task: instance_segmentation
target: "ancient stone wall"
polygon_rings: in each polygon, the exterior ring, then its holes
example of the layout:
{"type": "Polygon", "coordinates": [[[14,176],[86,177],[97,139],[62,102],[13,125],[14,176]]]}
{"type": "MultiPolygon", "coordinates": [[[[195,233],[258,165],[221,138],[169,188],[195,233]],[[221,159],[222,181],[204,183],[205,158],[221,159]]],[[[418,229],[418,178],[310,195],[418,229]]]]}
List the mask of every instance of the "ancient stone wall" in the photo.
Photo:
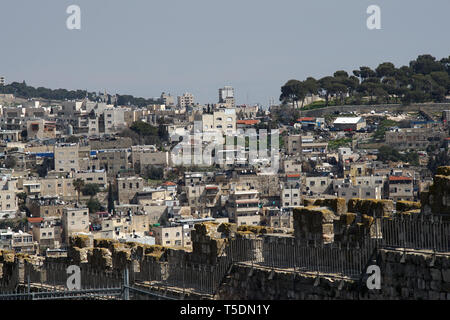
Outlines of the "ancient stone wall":
{"type": "Polygon", "coordinates": [[[364,279],[361,283],[358,279],[340,278],[335,275],[323,275],[319,277],[312,273],[293,272],[284,270],[267,268],[241,264],[234,265],[231,272],[219,290],[217,299],[236,300],[251,300],[255,299],[268,300],[334,300],[338,299],[357,300],[450,300],[450,255],[438,255],[434,257],[431,253],[426,253],[415,251],[406,252],[394,250],[380,249],[377,263],[381,270],[381,290],[368,290],[364,279]]]}
{"type": "Polygon", "coordinates": [[[441,216],[448,220],[450,215],[450,165],[445,167],[438,167],[437,173],[434,177],[434,183],[430,187],[428,192],[421,192],[421,206],[423,214],[431,214],[441,216]]]}

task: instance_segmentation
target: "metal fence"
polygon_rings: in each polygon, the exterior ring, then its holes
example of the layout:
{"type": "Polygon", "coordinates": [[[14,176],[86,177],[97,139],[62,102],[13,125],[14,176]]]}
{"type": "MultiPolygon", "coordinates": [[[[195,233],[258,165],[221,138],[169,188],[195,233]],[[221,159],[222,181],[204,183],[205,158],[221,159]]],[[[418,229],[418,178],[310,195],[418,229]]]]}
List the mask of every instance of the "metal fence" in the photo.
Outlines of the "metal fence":
{"type": "Polygon", "coordinates": [[[216,264],[212,265],[191,263],[184,261],[176,263],[155,261],[153,260],[141,262],[140,270],[130,272],[130,283],[145,283],[153,287],[162,288],[176,288],[184,293],[195,293],[203,295],[213,295],[223,278],[226,274],[232,262],[230,253],[231,247],[226,247],[223,251],[216,264]]]}
{"type": "Polygon", "coordinates": [[[293,271],[298,271],[322,273],[333,274],[341,276],[356,277],[360,276],[367,262],[375,249],[376,243],[369,239],[365,240],[363,245],[358,244],[345,246],[335,243],[328,244],[318,243],[301,242],[293,238],[278,239],[269,237],[264,239],[237,239],[230,242],[230,246],[233,258],[233,262],[238,262],[267,267],[283,269],[289,269],[293,271]]]}
{"type": "Polygon", "coordinates": [[[123,273],[114,271],[100,270],[92,268],[86,264],[80,265],[80,287],[75,289],[69,289],[67,284],[69,275],[66,269],[71,265],[68,263],[60,263],[39,261],[35,264],[23,263],[17,261],[14,265],[13,269],[9,270],[7,277],[3,277],[0,283],[0,300],[36,300],[59,299],[105,299],[109,300],[121,298],[123,290],[123,273]]]}
{"type": "Polygon", "coordinates": [[[401,216],[390,219],[375,219],[368,236],[356,243],[343,245],[337,242],[326,244],[316,241],[303,242],[288,236],[269,236],[254,238],[230,238],[219,251],[221,253],[215,264],[194,264],[183,259],[172,261],[159,261],[147,256],[141,262],[134,261],[129,269],[120,271],[94,269],[87,264],[81,264],[81,289],[69,292],[66,285],[68,277],[67,270],[69,263],[42,262],[37,265],[26,264],[22,266],[15,266],[16,270],[8,270],[0,280],[0,299],[50,299],[84,298],[107,299],[127,299],[135,293],[150,299],[169,298],[149,291],[133,288],[134,284],[146,284],[149,288],[179,290],[184,294],[188,292],[203,295],[214,295],[229,272],[234,263],[241,263],[257,266],[289,270],[295,272],[311,272],[324,274],[328,276],[360,278],[377,248],[393,248],[424,249],[445,252],[450,252],[450,222],[443,222],[441,218],[425,217],[405,217],[401,216]]]}
{"type": "Polygon", "coordinates": [[[381,223],[380,234],[378,234],[380,247],[407,248],[405,249],[432,250],[438,252],[450,252],[450,222],[443,221],[442,217],[419,215],[421,216],[406,216],[394,217],[391,219],[382,219],[381,223]]]}

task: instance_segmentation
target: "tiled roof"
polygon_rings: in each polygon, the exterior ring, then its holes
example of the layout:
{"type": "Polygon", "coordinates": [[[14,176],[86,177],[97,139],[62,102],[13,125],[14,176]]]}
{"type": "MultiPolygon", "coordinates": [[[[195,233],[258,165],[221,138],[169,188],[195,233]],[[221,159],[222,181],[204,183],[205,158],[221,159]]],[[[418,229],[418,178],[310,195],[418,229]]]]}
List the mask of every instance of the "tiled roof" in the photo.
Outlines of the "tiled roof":
{"type": "Polygon", "coordinates": [[[390,176],[389,179],[389,181],[412,181],[412,178],[411,177],[395,176],[390,176]]]}
{"type": "Polygon", "coordinates": [[[297,120],[298,122],[309,121],[315,121],[315,118],[311,117],[304,117],[300,118],[297,120]]]}
{"type": "Polygon", "coordinates": [[[258,124],[261,121],[259,120],[237,120],[237,124],[252,125],[258,124]]]}

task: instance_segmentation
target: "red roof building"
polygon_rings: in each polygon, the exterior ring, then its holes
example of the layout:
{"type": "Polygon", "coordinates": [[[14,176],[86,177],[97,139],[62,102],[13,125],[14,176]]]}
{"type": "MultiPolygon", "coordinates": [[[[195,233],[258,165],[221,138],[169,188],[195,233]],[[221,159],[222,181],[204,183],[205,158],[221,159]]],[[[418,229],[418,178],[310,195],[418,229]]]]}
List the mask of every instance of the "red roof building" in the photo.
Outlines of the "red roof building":
{"type": "Polygon", "coordinates": [[[238,120],[235,122],[239,125],[245,125],[249,126],[259,124],[260,122],[260,120],[238,120]]]}
{"type": "Polygon", "coordinates": [[[314,122],[316,119],[313,117],[303,117],[301,118],[300,118],[296,121],[301,122],[314,122]]]}
{"type": "Polygon", "coordinates": [[[41,217],[32,217],[27,219],[29,223],[35,224],[33,223],[39,223],[43,222],[44,219],[41,217]]]}
{"type": "Polygon", "coordinates": [[[389,179],[390,182],[411,182],[413,179],[411,177],[395,176],[390,176],[389,179]]]}

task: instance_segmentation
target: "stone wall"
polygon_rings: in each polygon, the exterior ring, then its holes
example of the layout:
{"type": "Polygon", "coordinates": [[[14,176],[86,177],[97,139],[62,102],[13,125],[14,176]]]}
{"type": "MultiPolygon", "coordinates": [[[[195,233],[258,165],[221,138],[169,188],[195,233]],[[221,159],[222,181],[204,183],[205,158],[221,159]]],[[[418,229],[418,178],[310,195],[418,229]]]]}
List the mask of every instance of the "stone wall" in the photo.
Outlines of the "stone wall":
{"type": "Polygon", "coordinates": [[[414,251],[404,253],[403,251],[380,249],[376,265],[380,265],[381,273],[381,290],[368,290],[363,279],[360,283],[359,279],[340,278],[336,275],[323,275],[319,277],[315,274],[289,271],[239,264],[234,265],[231,272],[224,282],[218,292],[217,299],[222,300],[336,300],[344,299],[349,300],[450,300],[450,255],[438,255],[433,258],[433,254],[414,251]]]}
{"type": "Polygon", "coordinates": [[[355,111],[355,112],[368,113],[374,110],[378,112],[384,111],[395,112],[410,112],[422,110],[430,113],[439,112],[450,109],[450,103],[434,103],[432,104],[414,104],[406,106],[400,105],[374,105],[340,106],[333,106],[324,108],[309,110],[302,110],[302,116],[318,117],[322,117],[327,114],[331,114],[337,111],[344,113],[349,113],[355,111]]]}
{"type": "Polygon", "coordinates": [[[444,167],[438,167],[437,173],[434,177],[434,182],[430,187],[428,192],[421,192],[421,208],[423,214],[431,214],[435,215],[442,216],[447,219],[450,214],[450,166],[446,166],[444,167]]]}

